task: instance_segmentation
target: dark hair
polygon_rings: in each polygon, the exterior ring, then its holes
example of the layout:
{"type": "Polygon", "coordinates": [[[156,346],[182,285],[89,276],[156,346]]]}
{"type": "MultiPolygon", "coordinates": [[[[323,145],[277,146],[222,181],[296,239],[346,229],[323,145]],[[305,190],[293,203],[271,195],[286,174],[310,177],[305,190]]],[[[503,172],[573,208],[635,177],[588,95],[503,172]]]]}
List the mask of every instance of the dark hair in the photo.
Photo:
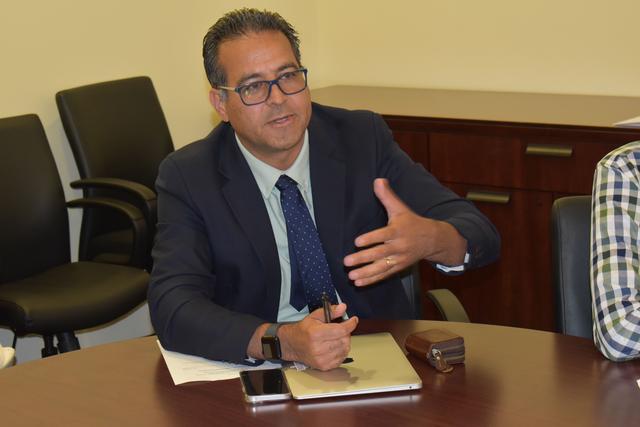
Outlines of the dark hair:
{"type": "Polygon", "coordinates": [[[210,84],[214,87],[226,84],[226,75],[219,63],[218,58],[219,47],[222,42],[248,34],[266,31],[279,31],[288,39],[298,64],[301,65],[301,57],[299,47],[300,42],[297,33],[293,27],[277,13],[248,8],[243,8],[229,12],[219,19],[208,31],[203,40],[203,54],[205,70],[210,84]]]}

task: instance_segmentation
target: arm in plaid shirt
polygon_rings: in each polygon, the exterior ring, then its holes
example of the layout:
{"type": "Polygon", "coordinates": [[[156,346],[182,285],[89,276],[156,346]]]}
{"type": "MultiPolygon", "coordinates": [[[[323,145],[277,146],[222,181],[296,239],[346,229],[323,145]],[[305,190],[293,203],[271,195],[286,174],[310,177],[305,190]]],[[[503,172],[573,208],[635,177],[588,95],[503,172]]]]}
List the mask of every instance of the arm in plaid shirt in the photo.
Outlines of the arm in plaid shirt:
{"type": "Polygon", "coordinates": [[[622,361],[640,357],[640,202],[639,198],[640,178],[640,140],[616,149],[603,158],[597,166],[594,177],[591,237],[591,283],[593,306],[594,332],[594,342],[601,352],[608,358],[615,361],[622,361]]]}

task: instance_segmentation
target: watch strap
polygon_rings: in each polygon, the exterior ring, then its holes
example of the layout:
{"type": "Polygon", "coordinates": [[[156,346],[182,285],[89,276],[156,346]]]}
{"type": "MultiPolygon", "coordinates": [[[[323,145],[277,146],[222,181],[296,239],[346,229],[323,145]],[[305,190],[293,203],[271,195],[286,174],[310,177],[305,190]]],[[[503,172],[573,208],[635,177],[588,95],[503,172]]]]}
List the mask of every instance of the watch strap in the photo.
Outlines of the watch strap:
{"type": "Polygon", "coordinates": [[[266,330],[263,336],[266,336],[277,337],[277,332],[282,325],[282,323],[272,323],[266,330]]]}
{"type": "Polygon", "coordinates": [[[280,360],[282,355],[281,350],[279,339],[277,335],[278,330],[283,325],[280,323],[272,323],[266,330],[261,340],[262,346],[263,356],[268,360],[280,360]],[[266,351],[268,347],[269,351],[266,351]]]}

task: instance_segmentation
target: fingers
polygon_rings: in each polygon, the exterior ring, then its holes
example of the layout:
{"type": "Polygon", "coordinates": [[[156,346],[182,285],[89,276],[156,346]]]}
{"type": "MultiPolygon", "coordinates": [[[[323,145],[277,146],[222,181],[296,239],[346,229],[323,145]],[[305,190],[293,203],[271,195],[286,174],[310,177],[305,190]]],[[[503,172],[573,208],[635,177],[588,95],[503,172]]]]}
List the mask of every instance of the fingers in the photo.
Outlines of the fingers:
{"type": "Polygon", "coordinates": [[[356,316],[351,316],[347,321],[339,323],[338,325],[340,325],[345,333],[350,339],[350,334],[354,331],[357,326],[359,322],[359,318],[356,316]]]}
{"type": "Polygon", "coordinates": [[[352,280],[356,286],[365,286],[377,282],[402,270],[410,264],[405,261],[399,256],[389,256],[380,259],[363,267],[350,271],[348,277],[352,280]]]}
{"type": "MultiPolygon", "coordinates": [[[[346,311],[347,307],[343,302],[339,304],[331,306],[331,318],[332,320],[339,317],[343,316],[346,311]]],[[[308,318],[309,317],[313,319],[321,322],[325,321],[324,315],[324,311],[322,307],[320,307],[309,314],[308,318]]]]}
{"type": "Polygon", "coordinates": [[[365,264],[382,259],[387,256],[391,256],[394,249],[392,244],[380,244],[373,247],[361,250],[346,256],[343,261],[345,266],[350,267],[365,264]]]}
{"type": "Polygon", "coordinates": [[[388,253],[392,245],[379,245],[379,247],[361,251],[348,255],[344,260],[344,265],[350,267],[365,264],[361,267],[351,270],[348,274],[349,279],[353,281],[358,286],[369,284],[374,282],[364,279],[372,277],[383,278],[396,273],[409,265],[411,260],[404,254],[400,253],[388,253]]]}
{"type": "MultiPolygon", "coordinates": [[[[387,179],[381,178],[374,179],[374,192],[385,208],[390,224],[394,217],[411,211],[395,193],[391,188],[387,179]]],[[[364,247],[376,244],[384,243],[394,238],[396,233],[392,226],[388,226],[377,229],[357,237],[355,243],[357,247],[364,247]]]]}
{"type": "MultiPolygon", "coordinates": [[[[331,369],[340,365],[349,352],[351,335],[360,320],[355,316],[342,323],[325,323],[317,317],[322,315],[322,309],[313,312],[300,322],[282,326],[280,330],[280,337],[285,360],[295,360],[303,362],[308,366],[323,370],[331,369]]],[[[338,317],[342,315],[346,309],[345,303],[332,306],[332,315],[338,317]]]]}
{"type": "Polygon", "coordinates": [[[318,358],[318,361],[315,367],[320,370],[326,371],[327,370],[333,369],[341,365],[350,352],[350,338],[344,339],[337,343],[338,345],[336,346],[330,351],[318,358]]]}
{"type": "Polygon", "coordinates": [[[311,366],[321,370],[327,370],[335,368],[342,364],[344,360],[348,355],[350,350],[351,332],[357,326],[358,320],[355,316],[347,321],[339,324],[328,324],[325,326],[338,326],[345,331],[349,331],[345,334],[335,339],[329,339],[317,344],[317,353],[315,353],[311,366]]]}
{"type": "Polygon", "coordinates": [[[346,313],[347,305],[343,303],[339,303],[341,304],[333,305],[331,307],[331,319],[333,320],[339,318],[340,318],[346,313]]]}
{"type": "MultiPolygon", "coordinates": [[[[310,340],[319,342],[338,339],[345,336],[350,335],[357,326],[359,320],[357,316],[354,316],[343,322],[337,323],[325,323],[324,320],[322,307],[314,311],[307,317],[315,320],[315,327],[307,331],[310,340]],[[321,316],[321,320],[317,318],[321,316]]],[[[346,304],[342,303],[337,305],[332,306],[332,320],[342,317],[346,311],[346,304]]]]}
{"type": "Polygon", "coordinates": [[[360,287],[370,285],[378,282],[384,279],[400,270],[401,269],[394,268],[386,271],[386,272],[375,274],[371,274],[363,275],[363,278],[361,278],[354,280],[354,285],[360,287]]]}
{"type": "Polygon", "coordinates": [[[403,213],[409,209],[404,203],[396,194],[392,189],[387,179],[383,178],[378,178],[374,180],[374,192],[377,198],[378,198],[385,208],[389,217],[390,218],[396,215],[403,213]]]}
{"type": "Polygon", "coordinates": [[[346,267],[357,267],[348,273],[349,279],[354,281],[355,286],[365,286],[382,280],[398,272],[421,259],[437,259],[437,251],[443,244],[435,231],[437,222],[414,213],[394,192],[386,179],[379,178],[374,181],[374,192],[387,211],[388,222],[385,226],[356,237],[355,242],[356,248],[362,248],[344,258],[343,262],[346,267]]]}
{"type": "Polygon", "coordinates": [[[397,272],[419,258],[415,253],[415,224],[419,217],[412,212],[392,190],[387,179],[379,178],[374,181],[374,192],[387,211],[388,221],[387,225],[356,237],[355,244],[357,248],[366,248],[346,256],[343,261],[344,265],[348,267],[362,266],[349,272],[349,277],[358,286],[374,283],[370,278],[374,277],[379,280],[397,272]]]}
{"type": "Polygon", "coordinates": [[[395,237],[395,233],[393,228],[387,225],[387,226],[373,230],[367,233],[363,234],[359,236],[355,239],[355,245],[358,247],[366,247],[371,245],[384,243],[391,240],[395,237]]]}

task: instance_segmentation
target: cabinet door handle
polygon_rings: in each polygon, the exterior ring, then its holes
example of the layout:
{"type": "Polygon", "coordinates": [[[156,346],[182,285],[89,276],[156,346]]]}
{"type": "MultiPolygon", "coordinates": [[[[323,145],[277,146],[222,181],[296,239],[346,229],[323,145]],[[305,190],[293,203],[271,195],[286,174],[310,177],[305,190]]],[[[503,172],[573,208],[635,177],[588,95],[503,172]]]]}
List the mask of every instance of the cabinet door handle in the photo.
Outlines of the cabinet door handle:
{"type": "Polygon", "coordinates": [[[499,204],[508,204],[510,200],[510,194],[501,192],[477,191],[468,191],[466,195],[466,199],[475,202],[481,202],[499,204]]]}
{"type": "Polygon", "coordinates": [[[568,145],[561,145],[539,144],[527,144],[525,151],[526,155],[540,156],[555,157],[571,157],[573,150],[572,146],[568,145]]]}

